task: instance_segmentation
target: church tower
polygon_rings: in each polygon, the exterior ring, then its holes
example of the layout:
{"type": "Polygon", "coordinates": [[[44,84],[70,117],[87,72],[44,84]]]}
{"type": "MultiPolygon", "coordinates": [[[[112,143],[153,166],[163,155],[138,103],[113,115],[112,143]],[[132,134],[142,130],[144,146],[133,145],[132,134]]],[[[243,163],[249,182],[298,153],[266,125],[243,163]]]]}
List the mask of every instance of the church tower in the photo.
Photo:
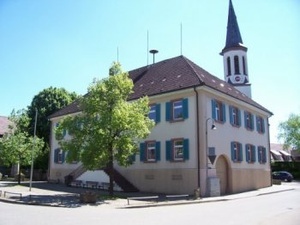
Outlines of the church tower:
{"type": "Polygon", "coordinates": [[[233,5],[231,0],[229,2],[229,9],[227,26],[227,30],[226,41],[225,46],[220,54],[223,56],[224,72],[224,77],[225,81],[231,84],[240,91],[246,95],[251,98],[251,85],[249,82],[248,72],[247,55],[247,47],[243,45],[243,43],[233,5]]]}

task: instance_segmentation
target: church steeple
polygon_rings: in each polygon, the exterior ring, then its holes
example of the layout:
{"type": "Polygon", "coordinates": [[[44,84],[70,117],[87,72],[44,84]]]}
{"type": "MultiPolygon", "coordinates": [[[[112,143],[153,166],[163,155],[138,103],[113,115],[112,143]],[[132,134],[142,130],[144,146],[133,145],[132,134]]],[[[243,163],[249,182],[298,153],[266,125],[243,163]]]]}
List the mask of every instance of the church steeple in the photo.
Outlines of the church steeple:
{"type": "Polygon", "coordinates": [[[220,54],[223,56],[224,70],[224,75],[225,81],[233,85],[238,89],[249,97],[251,97],[251,84],[249,84],[248,72],[247,57],[247,47],[243,45],[243,43],[236,16],[233,6],[232,2],[233,1],[229,0],[229,6],[227,28],[226,41],[225,46],[220,54]]]}
{"type": "Polygon", "coordinates": [[[229,5],[228,19],[227,28],[226,43],[224,48],[222,52],[229,48],[236,47],[244,47],[238,24],[237,21],[236,15],[232,4],[232,1],[230,0],[229,5]]]}

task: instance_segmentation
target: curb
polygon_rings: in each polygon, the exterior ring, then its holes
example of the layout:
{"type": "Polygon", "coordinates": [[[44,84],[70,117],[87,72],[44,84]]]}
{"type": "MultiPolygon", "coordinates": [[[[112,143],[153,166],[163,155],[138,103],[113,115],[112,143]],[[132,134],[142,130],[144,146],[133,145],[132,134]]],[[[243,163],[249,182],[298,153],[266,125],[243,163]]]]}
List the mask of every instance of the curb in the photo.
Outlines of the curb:
{"type": "Polygon", "coordinates": [[[253,195],[238,197],[234,198],[230,198],[226,197],[219,199],[205,199],[181,201],[175,201],[171,203],[170,202],[152,203],[154,204],[128,205],[120,208],[126,209],[145,208],[146,208],[165,206],[185,205],[192,204],[210,203],[212,202],[220,202],[236,200],[240,199],[256,197],[266,195],[272,194],[289,191],[295,190],[295,188],[291,188],[289,189],[273,191],[266,193],[260,193],[253,195]]]}
{"type": "MultiPolygon", "coordinates": [[[[233,197],[233,198],[224,196],[223,198],[214,199],[208,198],[194,200],[176,201],[169,201],[153,203],[145,202],[141,204],[118,206],[114,208],[121,209],[131,209],[144,208],[148,208],[166,206],[186,205],[193,204],[209,203],[214,202],[219,202],[236,200],[240,199],[256,197],[266,195],[295,190],[295,188],[290,188],[288,189],[280,190],[263,193],[259,193],[251,195],[246,196],[248,195],[237,197],[233,197]]],[[[24,201],[12,200],[0,197],[0,202],[15,204],[28,205],[39,206],[56,207],[69,208],[69,206],[64,205],[54,204],[35,202],[26,202],[24,201]]],[[[88,204],[84,204],[78,203],[79,208],[81,206],[90,205],[88,204]]]]}

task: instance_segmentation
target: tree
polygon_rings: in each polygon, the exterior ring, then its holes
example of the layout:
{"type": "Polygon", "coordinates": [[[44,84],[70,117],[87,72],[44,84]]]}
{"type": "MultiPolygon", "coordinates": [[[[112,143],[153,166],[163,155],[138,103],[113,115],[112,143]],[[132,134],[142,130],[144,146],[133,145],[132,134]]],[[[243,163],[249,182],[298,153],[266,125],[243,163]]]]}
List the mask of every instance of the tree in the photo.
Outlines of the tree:
{"type": "Polygon", "coordinates": [[[283,139],[284,143],[284,148],[292,147],[298,150],[300,150],[300,115],[292,114],[291,113],[288,120],[279,124],[279,128],[280,132],[278,136],[279,139],[283,139]]]}
{"type": "MultiPolygon", "coordinates": [[[[0,155],[2,162],[6,165],[10,165],[19,164],[20,168],[23,166],[30,165],[33,159],[37,157],[41,151],[42,147],[44,143],[42,139],[31,137],[28,133],[24,131],[24,127],[28,126],[30,120],[24,111],[19,111],[16,113],[13,111],[9,119],[13,123],[9,127],[9,132],[5,134],[3,138],[0,141],[0,155]]],[[[19,171],[18,183],[20,184],[21,178],[21,171],[19,171]]]]}
{"type": "Polygon", "coordinates": [[[43,148],[42,154],[40,154],[35,163],[36,167],[42,169],[46,170],[48,167],[49,151],[50,123],[48,119],[49,116],[60,109],[68,105],[72,102],[78,97],[76,93],[73,92],[71,93],[67,91],[63,88],[56,88],[50,87],[43,90],[36,95],[34,97],[27,111],[28,117],[32,119],[28,125],[27,131],[32,135],[33,135],[34,130],[35,114],[37,108],[38,114],[37,121],[38,121],[36,129],[36,135],[41,138],[42,138],[45,144],[43,148]]]}
{"type": "Polygon", "coordinates": [[[113,197],[113,189],[114,175],[113,171],[114,161],[123,166],[129,166],[132,162],[131,158],[138,150],[138,140],[149,135],[150,131],[154,125],[154,122],[148,118],[149,108],[149,101],[147,96],[131,102],[127,101],[133,89],[133,83],[127,73],[122,72],[120,64],[114,63],[111,68],[109,78],[93,82],[88,89],[88,94],[78,100],[83,113],[73,116],[69,116],[62,120],[56,131],[56,136],[63,150],[67,152],[67,162],[80,160],[87,169],[93,170],[105,167],[110,171],[109,175],[110,179],[109,192],[113,197]],[[68,140],[63,139],[63,130],[68,130],[72,138],[68,140]]]}

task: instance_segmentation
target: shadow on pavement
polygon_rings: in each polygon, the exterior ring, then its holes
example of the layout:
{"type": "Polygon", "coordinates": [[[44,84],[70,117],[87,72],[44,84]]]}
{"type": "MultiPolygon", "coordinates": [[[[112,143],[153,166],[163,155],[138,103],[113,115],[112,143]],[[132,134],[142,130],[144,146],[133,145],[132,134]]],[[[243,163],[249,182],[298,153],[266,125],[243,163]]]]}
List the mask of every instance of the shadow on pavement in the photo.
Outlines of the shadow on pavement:
{"type": "MultiPolygon", "coordinates": [[[[33,205],[39,205],[52,206],[73,208],[80,207],[84,205],[98,206],[104,204],[106,204],[104,199],[107,199],[108,193],[107,191],[94,189],[81,188],[73,187],[69,187],[63,184],[53,184],[45,182],[33,182],[32,185],[33,193],[29,192],[29,182],[24,182],[19,185],[14,182],[1,182],[0,189],[4,186],[6,194],[5,200],[21,203],[33,205]],[[80,194],[88,191],[95,193],[98,197],[96,203],[92,204],[84,203],[80,202],[80,194]],[[14,189],[14,187],[19,187],[18,189],[14,189]],[[20,192],[22,194],[20,197],[20,192]]],[[[126,194],[117,192],[116,195],[118,197],[126,197],[126,194]]]]}

